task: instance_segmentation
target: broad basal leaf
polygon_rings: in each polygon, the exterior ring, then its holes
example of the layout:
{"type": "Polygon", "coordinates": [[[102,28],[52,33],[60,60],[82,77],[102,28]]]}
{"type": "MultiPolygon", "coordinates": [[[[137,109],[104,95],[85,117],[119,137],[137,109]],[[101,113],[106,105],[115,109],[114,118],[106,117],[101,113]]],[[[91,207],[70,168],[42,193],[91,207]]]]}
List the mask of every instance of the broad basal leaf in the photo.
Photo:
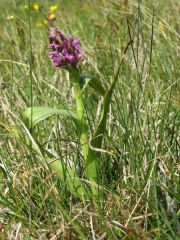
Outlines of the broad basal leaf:
{"type": "Polygon", "coordinates": [[[70,117],[74,119],[74,121],[78,121],[78,119],[75,113],[74,112],[64,108],[60,109],[47,107],[28,107],[22,114],[22,116],[26,125],[29,128],[34,128],[35,126],[35,125],[51,116],[59,114],[60,115],[70,117]]]}

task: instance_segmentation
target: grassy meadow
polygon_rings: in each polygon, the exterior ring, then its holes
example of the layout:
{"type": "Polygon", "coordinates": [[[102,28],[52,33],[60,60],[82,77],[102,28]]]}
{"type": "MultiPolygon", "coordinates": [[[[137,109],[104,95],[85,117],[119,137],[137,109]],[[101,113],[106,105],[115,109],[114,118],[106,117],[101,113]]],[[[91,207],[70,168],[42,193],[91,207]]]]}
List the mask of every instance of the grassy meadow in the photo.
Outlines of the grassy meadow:
{"type": "MultiPolygon", "coordinates": [[[[123,239],[142,240],[151,239],[176,240],[180,239],[180,147],[180,26],[180,0],[161,0],[157,1],[145,0],[78,0],[41,0],[37,1],[13,0],[0,0],[0,7],[0,240],[21,240],[34,239],[49,240],[66,239],[119,240],[123,239]],[[83,51],[83,59],[80,64],[81,74],[94,76],[99,81],[93,80],[82,85],[83,113],[88,131],[85,146],[98,157],[98,181],[86,174],[85,159],[82,151],[83,147],[79,138],[80,132],[70,117],[57,114],[51,114],[46,117],[42,117],[48,107],[55,109],[75,109],[75,101],[71,89],[72,83],[67,70],[60,68],[54,68],[49,57],[49,48],[48,29],[50,25],[57,27],[67,34],[71,34],[80,40],[80,45],[83,51]],[[43,107],[37,123],[33,130],[22,114],[26,109],[33,106],[43,107]],[[69,182],[68,166],[74,171],[88,191],[86,197],[74,193],[73,181],[76,185],[76,177],[69,182]],[[97,147],[91,146],[95,130],[102,119],[106,121],[101,129],[102,143],[97,147]],[[61,161],[64,178],[50,168],[51,162],[47,163],[47,155],[53,157],[52,162],[61,161]],[[105,109],[103,91],[107,93],[115,78],[117,80],[111,96],[107,94],[105,109]],[[58,7],[51,12],[57,19],[51,24],[47,17],[52,6],[58,7]]],[[[27,115],[31,121],[33,116],[27,115]]]]}

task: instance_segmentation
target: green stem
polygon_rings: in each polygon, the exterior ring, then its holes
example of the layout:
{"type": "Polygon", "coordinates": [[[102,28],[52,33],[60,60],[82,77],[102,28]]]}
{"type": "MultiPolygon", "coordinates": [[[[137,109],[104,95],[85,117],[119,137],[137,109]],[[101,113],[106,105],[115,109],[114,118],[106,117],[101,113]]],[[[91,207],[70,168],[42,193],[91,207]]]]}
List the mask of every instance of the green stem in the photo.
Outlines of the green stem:
{"type": "MultiPolygon", "coordinates": [[[[88,163],[88,165],[86,173],[89,180],[95,182],[93,181],[97,182],[97,168],[96,163],[94,160],[94,158],[96,154],[94,151],[89,148],[88,137],[88,129],[85,123],[84,118],[84,112],[83,95],[79,82],[79,73],[77,69],[76,70],[70,71],[70,77],[72,82],[72,86],[73,94],[75,98],[76,102],[76,110],[78,117],[79,120],[78,127],[79,134],[81,147],[82,151],[82,154],[85,160],[85,167],[88,163]]],[[[93,195],[97,195],[98,193],[96,187],[95,188],[92,184],[91,188],[93,195]]]]}
{"type": "Polygon", "coordinates": [[[85,160],[86,160],[88,153],[88,137],[87,128],[84,123],[84,111],[83,96],[81,88],[79,82],[79,71],[76,69],[72,70],[74,71],[70,71],[70,76],[72,83],[73,86],[72,87],[73,94],[75,98],[76,104],[76,112],[78,116],[79,121],[78,126],[78,132],[80,140],[80,142],[82,150],[82,154],[85,160]]]}
{"type": "Polygon", "coordinates": [[[88,150],[88,149],[87,130],[84,125],[84,108],[82,91],[78,83],[74,82],[76,83],[73,83],[73,92],[76,102],[76,110],[79,120],[79,132],[80,142],[82,150],[82,153],[85,160],[87,158],[88,150]]]}

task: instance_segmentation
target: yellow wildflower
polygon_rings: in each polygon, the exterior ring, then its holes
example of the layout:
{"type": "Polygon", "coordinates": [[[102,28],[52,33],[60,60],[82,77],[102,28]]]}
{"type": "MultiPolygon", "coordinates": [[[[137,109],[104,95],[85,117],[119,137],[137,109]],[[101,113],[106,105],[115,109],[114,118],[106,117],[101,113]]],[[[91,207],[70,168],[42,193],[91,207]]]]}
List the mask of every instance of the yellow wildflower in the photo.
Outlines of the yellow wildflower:
{"type": "Polygon", "coordinates": [[[6,20],[9,20],[7,21],[14,19],[14,16],[12,15],[8,16],[7,15],[6,20]]]}
{"type": "Polygon", "coordinates": [[[52,5],[51,7],[50,5],[50,10],[51,12],[55,12],[57,10],[58,6],[56,5],[52,5]]]}
{"type": "Polygon", "coordinates": [[[50,21],[56,19],[56,17],[55,13],[50,13],[48,17],[48,18],[50,21]]]}
{"type": "Polygon", "coordinates": [[[39,4],[38,3],[34,3],[32,7],[33,7],[33,10],[38,12],[40,7],[39,8],[39,4]]]}
{"type": "Polygon", "coordinates": [[[45,25],[49,25],[48,21],[46,19],[45,18],[43,22],[45,25]]]}
{"type": "Polygon", "coordinates": [[[157,29],[161,32],[163,32],[165,30],[165,26],[160,20],[157,27],[157,29]]]}
{"type": "Polygon", "coordinates": [[[28,9],[28,5],[26,3],[24,6],[23,4],[23,9],[27,10],[28,9]]]}

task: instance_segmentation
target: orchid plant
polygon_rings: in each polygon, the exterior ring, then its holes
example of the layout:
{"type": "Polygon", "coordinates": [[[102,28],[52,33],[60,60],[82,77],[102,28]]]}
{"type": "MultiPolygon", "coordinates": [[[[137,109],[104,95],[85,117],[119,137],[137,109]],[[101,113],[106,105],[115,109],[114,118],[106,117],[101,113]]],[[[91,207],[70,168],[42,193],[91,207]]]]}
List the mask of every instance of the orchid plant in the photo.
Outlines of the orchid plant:
{"type": "Polygon", "coordinates": [[[110,103],[115,84],[117,82],[121,64],[127,49],[125,50],[124,54],[117,62],[117,68],[112,82],[109,89],[105,90],[98,78],[87,75],[88,81],[88,85],[94,88],[97,92],[103,98],[103,102],[98,123],[90,140],[88,125],[84,109],[84,104],[83,91],[80,82],[81,76],[80,67],[83,57],[83,52],[81,48],[79,39],[74,39],[72,35],[66,35],[57,28],[51,28],[49,31],[49,39],[50,43],[49,47],[50,51],[49,56],[53,63],[53,66],[57,68],[62,68],[69,72],[72,89],[72,93],[76,103],[76,111],[72,111],[71,109],[63,108],[31,107],[27,108],[23,113],[24,122],[31,132],[36,145],[32,148],[41,153],[43,157],[47,162],[51,169],[59,178],[62,183],[65,184],[67,189],[76,196],[87,197],[90,193],[95,197],[98,193],[98,186],[101,181],[100,172],[100,157],[101,151],[98,150],[102,147],[103,138],[106,127],[106,122],[110,103]],[[77,166],[69,166],[62,160],[57,159],[53,154],[43,147],[38,141],[38,133],[34,133],[33,130],[36,125],[42,121],[55,114],[58,114],[70,117],[74,123],[79,140],[80,143],[81,153],[83,157],[83,179],[77,170],[77,166]]]}

